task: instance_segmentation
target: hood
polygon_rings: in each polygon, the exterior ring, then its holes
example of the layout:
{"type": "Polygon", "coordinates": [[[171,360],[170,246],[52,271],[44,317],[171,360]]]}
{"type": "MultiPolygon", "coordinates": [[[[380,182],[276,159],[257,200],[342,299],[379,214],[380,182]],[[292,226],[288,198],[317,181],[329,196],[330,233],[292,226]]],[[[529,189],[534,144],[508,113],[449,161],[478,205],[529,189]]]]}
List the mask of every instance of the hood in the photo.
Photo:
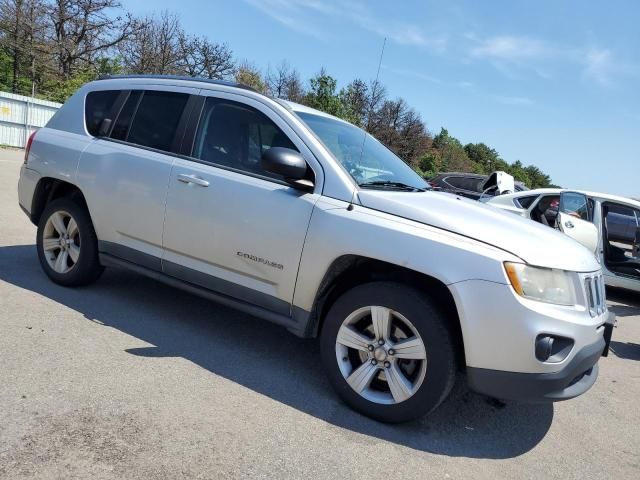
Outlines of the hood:
{"type": "Polygon", "coordinates": [[[580,272],[591,272],[601,268],[594,254],[570,237],[553,229],[495,207],[444,192],[398,192],[375,190],[360,190],[358,196],[361,204],[366,207],[412,220],[459,234],[496,247],[515,255],[531,265],[580,272]]]}

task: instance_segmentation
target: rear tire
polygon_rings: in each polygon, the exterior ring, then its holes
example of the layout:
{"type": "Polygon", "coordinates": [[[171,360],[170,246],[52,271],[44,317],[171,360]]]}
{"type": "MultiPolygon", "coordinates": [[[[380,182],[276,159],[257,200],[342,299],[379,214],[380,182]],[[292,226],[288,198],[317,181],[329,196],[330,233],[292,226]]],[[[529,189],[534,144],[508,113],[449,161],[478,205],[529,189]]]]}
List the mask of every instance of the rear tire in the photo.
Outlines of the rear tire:
{"type": "Polygon", "coordinates": [[[42,214],[38,225],[36,245],[41,266],[49,278],[56,283],[65,286],[76,286],[90,284],[99,277],[103,270],[98,258],[97,238],[88,212],[85,207],[75,202],[68,196],[51,201],[45,208],[42,214]]]}
{"type": "Polygon", "coordinates": [[[454,384],[456,373],[456,358],[452,336],[446,325],[447,320],[431,298],[410,287],[392,282],[375,282],[358,286],[342,295],[331,307],[325,319],[320,338],[322,360],[329,379],[339,395],[347,404],[360,413],[383,422],[396,423],[414,419],[430,413],[446,398],[454,384]]]}

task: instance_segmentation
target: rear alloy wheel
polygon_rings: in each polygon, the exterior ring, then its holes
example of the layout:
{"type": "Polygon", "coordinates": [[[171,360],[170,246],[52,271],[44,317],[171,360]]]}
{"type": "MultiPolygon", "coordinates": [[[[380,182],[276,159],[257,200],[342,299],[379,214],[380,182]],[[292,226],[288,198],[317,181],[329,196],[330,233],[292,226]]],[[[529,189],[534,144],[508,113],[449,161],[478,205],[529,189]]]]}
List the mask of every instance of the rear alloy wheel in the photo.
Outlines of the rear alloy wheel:
{"type": "Polygon", "coordinates": [[[98,259],[97,238],[90,218],[87,209],[69,197],[53,200],[48,204],[41,216],[37,234],[37,248],[41,266],[50,279],[59,284],[67,286],[76,286],[90,283],[97,279],[103,270],[98,259]]]}
{"type": "Polygon", "coordinates": [[[338,393],[347,404],[363,414],[385,422],[402,422],[425,415],[437,407],[449,393],[454,383],[456,371],[455,354],[451,334],[446,327],[447,320],[429,297],[408,286],[390,282],[376,282],[357,286],[337,299],[326,316],[321,335],[321,354],[329,379],[338,393]]]}
{"type": "Polygon", "coordinates": [[[46,260],[50,267],[57,273],[62,274],[66,274],[75,266],[79,259],[81,246],[81,237],[76,220],[66,211],[60,210],[53,213],[46,221],[43,234],[43,249],[46,260]]]}

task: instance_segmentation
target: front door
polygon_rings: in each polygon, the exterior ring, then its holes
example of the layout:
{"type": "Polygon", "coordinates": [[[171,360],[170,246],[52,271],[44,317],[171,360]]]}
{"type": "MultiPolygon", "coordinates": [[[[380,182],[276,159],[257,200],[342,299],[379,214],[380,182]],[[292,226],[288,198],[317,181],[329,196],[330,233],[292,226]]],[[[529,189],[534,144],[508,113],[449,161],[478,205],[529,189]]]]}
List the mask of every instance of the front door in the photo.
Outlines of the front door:
{"type": "Polygon", "coordinates": [[[563,192],[560,197],[560,202],[558,216],[556,222],[557,228],[583,245],[591,251],[595,253],[598,243],[598,231],[596,227],[592,222],[592,210],[586,195],[576,192],[563,192]]]}
{"type": "MultiPolygon", "coordinates": [[[[169,183],[163,243],[164,248],[163,269],[167,274],[282,314],[289,314],[300,259],[307,229],[318,193],[305,193],[290,186],[281,178],[262,169],[260,162],[263,151],[275,146],[296,149],[306,157],[311,154],[281,118],[259,102],[234,95],[219,93],[220,97],[208,95],[193,121],[197,126],[190,142],[188,158],[177,159],[173,167],[169,183]]],[[[313,180],[313,171],[310,165],[309,176],[313,180]]]]}

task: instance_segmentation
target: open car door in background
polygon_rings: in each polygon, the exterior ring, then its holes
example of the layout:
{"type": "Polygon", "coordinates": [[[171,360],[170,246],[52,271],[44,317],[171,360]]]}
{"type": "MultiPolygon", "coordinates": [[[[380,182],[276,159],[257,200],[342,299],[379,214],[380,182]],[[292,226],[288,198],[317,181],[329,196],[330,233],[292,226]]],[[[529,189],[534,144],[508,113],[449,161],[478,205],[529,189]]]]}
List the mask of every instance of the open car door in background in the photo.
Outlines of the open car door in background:
{"type": "Polygon", "coordinates": [[[603,221],[604,255],[605,264],[610,271],[620,274],[640,279],[640,210],[625,205],[607,201],[603,206],[603,221]]]}
{"type": "Polygon", "coordinates": [[[560,197],[560,202],[558,215],[556,221],[556,227],[561,231],[580,243],[591,251],[595,253],[598,243],[598,228],[592,223],[593,213],[586,195],[575,192],[563,192],[560,197]]]}

